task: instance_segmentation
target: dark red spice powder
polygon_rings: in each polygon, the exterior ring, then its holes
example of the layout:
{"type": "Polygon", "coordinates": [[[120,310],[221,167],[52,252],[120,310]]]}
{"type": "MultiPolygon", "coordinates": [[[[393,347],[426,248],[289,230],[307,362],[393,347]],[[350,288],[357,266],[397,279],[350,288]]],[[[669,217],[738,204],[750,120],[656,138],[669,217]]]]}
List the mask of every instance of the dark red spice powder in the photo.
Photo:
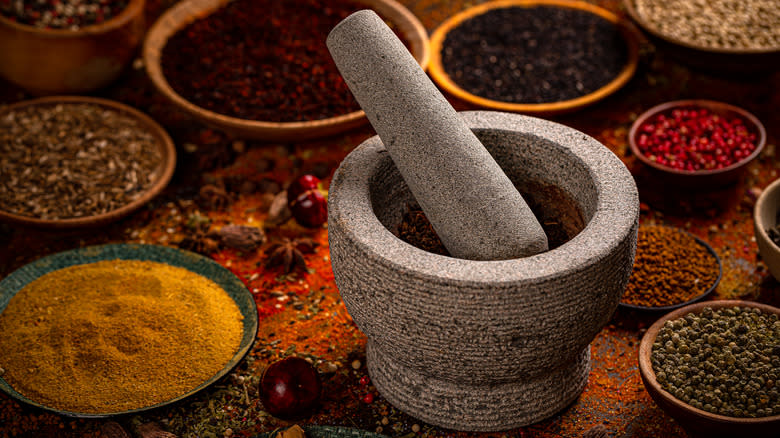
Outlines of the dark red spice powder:
{"type": "Polygon", "coordinates": [[[212,14],[191,24],[171,38],[164,48],[161,62],[165,77],[176,92],[198,106],[225,115],[246,119],[276,122],[287,122],[323,119],[356,111],[360,109],[339,73],[325,45],[327,35],[338,22],[357,10],[366,9],[366,5],[353,1],[297,0],[235,0],[212,14]]]}

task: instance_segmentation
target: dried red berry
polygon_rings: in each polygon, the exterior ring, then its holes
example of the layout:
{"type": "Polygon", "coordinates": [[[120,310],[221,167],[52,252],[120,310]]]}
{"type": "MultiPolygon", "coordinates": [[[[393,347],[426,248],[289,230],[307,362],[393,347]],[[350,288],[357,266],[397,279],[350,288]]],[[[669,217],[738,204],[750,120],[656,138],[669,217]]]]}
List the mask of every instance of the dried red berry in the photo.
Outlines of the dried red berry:
{"type": "Polygon", "coordinates": [[[260,397],[266,411],[279,418],[299,418],[310,414],[319,402],[321,396],[322,386],[318,371],[311,364],[302,358],[294,357],[289,357],[270,364],[262,374],[260,386],[260,397]]]}
{"type": "Polygon", "coordinates": [[[288,205],[294,219],[301,225],[305,227],[314,228],[318,227],[327,222],[327,200],[319,189],[320,180],[316,177],[312,175],[303,175],[294,181],[287,190],[288,201],[288,205]]]}

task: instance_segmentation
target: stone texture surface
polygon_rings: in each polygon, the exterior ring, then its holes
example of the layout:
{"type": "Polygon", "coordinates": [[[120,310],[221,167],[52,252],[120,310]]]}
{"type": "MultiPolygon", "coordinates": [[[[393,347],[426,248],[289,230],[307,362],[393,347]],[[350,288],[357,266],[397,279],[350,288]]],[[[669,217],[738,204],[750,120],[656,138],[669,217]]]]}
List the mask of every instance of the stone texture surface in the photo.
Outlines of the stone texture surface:
{"type": "Polygon", "coordinates": [[[477,260],[504,260],[531,255],[547,250],[547,238],[541,226],[518,191],[493,158],[423,71],[399,39],[373,11],[363,10],[352,14],[336,26],[328,36],[327,45],[343,77],[381,139],[408,186],[449,252],[458,258],[477,260]]]}
{"type": "Polygon", "coordinates": [[[368,368],[380,392],[397,407],[432,424],[463,430],[492,431],[517,427],[542,420],[565,407],[582,390],[587,374],[584,356],[590,342],[611,317],[624,290],[632,268],[638,223],[638,194],[633,178],[619,159],[600,143],[580,132],[550,121],[512,114],[479,111],[460,114],[516,186],[528,180],[542,181],[565,189],[578,204],[587,225],[578,235],[558,248],[528,257],[496,261],[475,261],[431,254],[405,243],[391,232],[399,223],[407,203],[416,201],[378,137],[370,138],[352,152],[335,172],[329,191],[329,240],[334,277],[350,315],[369,339],[368,368]],[[499,409],[495,394],[517,394],[502,401],[499,409]]]}

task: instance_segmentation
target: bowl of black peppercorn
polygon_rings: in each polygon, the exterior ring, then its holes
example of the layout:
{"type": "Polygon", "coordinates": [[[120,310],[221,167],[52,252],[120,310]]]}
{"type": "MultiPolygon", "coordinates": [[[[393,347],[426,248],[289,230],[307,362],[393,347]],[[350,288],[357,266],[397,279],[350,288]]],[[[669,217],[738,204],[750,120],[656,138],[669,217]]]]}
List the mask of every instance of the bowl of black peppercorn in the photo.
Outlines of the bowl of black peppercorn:
{"type": "Polygon", "coordinates": [[[768,185],[761,193],[754,207],[754,233],[760,256],[774,278],[780,281],[780,179],[777,179],[768,185]]]}
{"type": "Polygon", "coordinates": [[[639,351],[639,371],[646,390],[659,407],[682,426],[691,437],[776,437],[780,427],[780,340],[780,309],[769,305],[750,301],[720,300],[695,303],[673,311],[657,320],[643,336],[639,351]]]}

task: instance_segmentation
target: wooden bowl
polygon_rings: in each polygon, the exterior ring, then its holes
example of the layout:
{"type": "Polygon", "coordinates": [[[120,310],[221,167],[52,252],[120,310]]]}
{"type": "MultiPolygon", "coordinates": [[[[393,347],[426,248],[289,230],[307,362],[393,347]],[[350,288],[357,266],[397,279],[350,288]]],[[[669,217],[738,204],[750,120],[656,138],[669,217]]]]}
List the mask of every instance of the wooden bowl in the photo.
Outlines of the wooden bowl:
{"type": "Polygon", "coordinates": [[[719,188],[736,182],[748,169],[748,164],[759,156],[765,145],[766,139],[766,131],[762,123],[752,114],[741,108],[721,102],[706,100],[679,100],[665,103],[655,106],[644,112],[635,120],[630,129],[628,136],[629,145],[632,152],[650,171],[648,176],[660,183],[669,187],[699,189],[719,188]],[[660,113],[669,113],[675,109],[691,106],[708,109],[711,113],[729,117],[737,117],[743,120],[750,131],[757,134],[756,149],[748,156],[739,161],[721,169],[693,171],[684,171],[661,165],[651,160],[639,150],[637,139],[639,135],[639,128],[649,119],[660,113]]]}
{"type": "Polygon", "coordinates": [[[56,29],[42,29],[12,21],[0,14],[0,76],[36,95],[85,93],[105,87],[118,77],[133,57],[144,33],[144,0],[130,0],[126,8],[114,17],[102,23],[84,27],[78,30],[56,29]]]}
{"type": "Polygon", "coordinates": [[[0,210],[0,221],[38,228],[61,229],[67,229],[100,226],[119,219],[138,209],[161,192],[171,179],[175,168],[176,154],[174,143],[164,129],[149,117],[139,111],[121,103],[99,98],[75,96],[52,96],[19,102],[6,107],[0,112],[0,118],[15,110],[35,105],[54,105],[60,103],[83,103],[99,105],[119,112],[138,121],[140,125],[150,132],[156,139],[162,158],[158,168],[158,178],[151,187],[137,199],[117,209],[98,215],[61,219],[42,219],[0,210]]]}
{"type": "Polygon", "coordinates": [[[754,221],[754,233],[759,252],[761,257],[776,280],[780,280],[780,247],[771,240],[767,230],[776,226],[778,222],[778,211],[780,211],[780,179],[776,179],[763,190],[754,207],[753,217],[754,221]]]}
{"type": "Polygon", "coordinates": [[[621,20],[611,12],[599,7],[582,1],[572,0],[499,0],[474,6],[454,15],[439,26],[431,36],[431,60],[429,72],[434,81],[447,92],[465,101],[481,107],[497,110],[540,115],[551,115],[572,112],[597,102],[615,92],[629,81],[635,72],[638,64],[639,52],[638,32],[631,24],[621,20]],[[465,21],[494,9],[517,7],[534,7],[537,6],[549,6],[581,10],[594,14],[616,25],[624,39],[628,51],[626,64],[616,77],[600,88],[588,94],[569,100],[545,103],[513,103],[494,100],[478,96],[465,90],[455,83],[445,71],[442,63],[441,52],[448,33],[465,21]]]}
{"type": "Polygon", "coordinates": [[[770,72],[777,69],[778,64],[780,64],[780,47],[761,49],[736,49],[708,47],[687,42],[661,32],[650,23],[639,15],[635,7],[635,0],[622,0],[626,10],[633,21],[645,32],[660,51],[668,54],[680,62],[695,68],[705,70],[710,73],[751,73],[770,72]]]}
{"type": "MultiPolygon", "coordinates": [[[[188,113],[197,120],[221,130],[235,137],[271,141],[294,141],[329,136],[365,124],[367,120],[365,114],[362,110],[324,119],[307,121],[289,122],[273,122],[243,119],[220,114],[200,107],[188,101],[173,90],[164,76],[160,60],[164,48],[169,38],[195,20],[200,19],[214,12],[227,2],[226,0],[188,0],[180,2],[163,14],[151,28],[144,43],[143,56],[147,72],[156,88],[174,105],[188,113]]],[[[399,32],[410,45],[410,51],[424,70],[428,65],[429,56],[427,32],[419,21],[409,10],[394,0],[358,0],[396,25],[399,32]]]]}
{"type": "Polygon", "coordinates": [[[722,300],[695,303],[676,310],[662,317],[651,326],[642,338],[639,349],[639,370],[644,385],[650,396],[661,408],[678,422],[686,431],[695,436],[716,437],[776,437],[780,428],[780,415],[757,418],[730,417],[711,413],[694,407],[676,398],[660,386],[652,367],[651,358],[652,346],[660,330],[667,321],[677,319],[689,313],[700,313],[706,306],[715,309],[735,306],[757,308],[767,313],[772,313],[780,315],[780,309],[764,304],[748,301],[722,300]]]}

